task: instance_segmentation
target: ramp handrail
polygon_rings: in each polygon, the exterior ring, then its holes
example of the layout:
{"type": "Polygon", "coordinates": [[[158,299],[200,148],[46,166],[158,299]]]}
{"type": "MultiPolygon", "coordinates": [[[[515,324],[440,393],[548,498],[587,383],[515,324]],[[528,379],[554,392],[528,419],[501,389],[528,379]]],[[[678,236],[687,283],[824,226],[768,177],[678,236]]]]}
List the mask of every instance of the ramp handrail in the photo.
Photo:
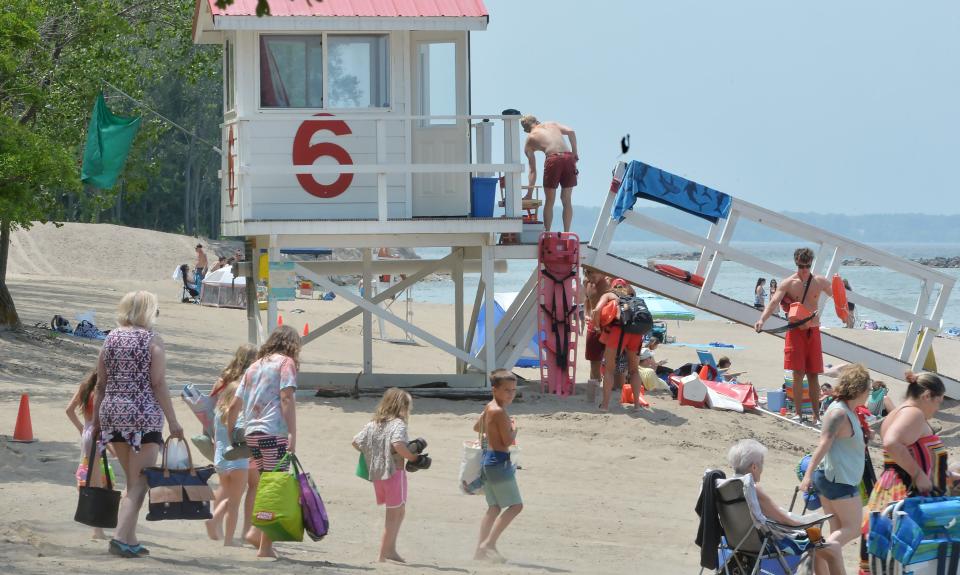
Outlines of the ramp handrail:
{"type": "MultiPolygon", "coordinates": [[[[921,290],[913,310],[907,310],[855,292],[847,292],[848,301],[908,323],[906,336],[899,354],[899,361],[912,364],[915,371],[922,366],[937,332],[941,329],[943,312],[956,280],[947,274],[739,199],[733,198],[729,216],[710,226],[705,237],[631,210],[625,214],[622,223],[609,218],[626,165],[621,161],[614,170],[614,180],[589,245],[598,257],[608,254],[617,227],[624,223],[701,250],[696,273],[705,277],[694,304],[708,311],[723,296],[713,293],[713,286],[726,259],[780,277],[786,277],[795,271],[746,252],[730,245],[740,220],[747,220],[768,228],[789,234],[817,246],[813,272],[830,277],[839,270],[844,258],[853,257],[864,259],[884,269],[909,276],[921,281],[921,290]],[[919,336],[920,342],[913,360],[909,361],[919,336]],[[935,297],[934,304],[928,314],[930,300],[935,297]]],[[[826,302],[824,297],[820,305],[821,311],[826,302]]]]}

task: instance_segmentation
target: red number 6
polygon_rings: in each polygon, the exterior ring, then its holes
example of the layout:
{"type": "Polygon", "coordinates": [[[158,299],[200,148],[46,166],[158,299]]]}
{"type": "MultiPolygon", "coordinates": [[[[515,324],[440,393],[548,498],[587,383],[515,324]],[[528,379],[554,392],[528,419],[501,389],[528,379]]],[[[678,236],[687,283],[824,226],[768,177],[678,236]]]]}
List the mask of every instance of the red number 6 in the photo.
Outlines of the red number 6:
{"type": "MultiPolygon", "coordinates": [[[[347,135],[352,133],[348,125],[343,120],[307,120],[302,123],[294,137],[292,156],[294,165],[310,166],[319,158],[326,156],[332,157],[341,165],[353,165],[353,161],[348,152],[340,146],[329,142],[310,144],[311,139],[316,132],[323,131],[328,131],[336,135],[347,135]]],[[[312,174],[297,174],[296,176],[302,188],[309,194],[322,198],[332,198],[340,195],[346,191],[352,182],[354,174],[350,173],[343,173],[331,184],[320,184],[312,174]]],[[[330,116],[330,114],[317,114],[317,116],[330,116]]]]}

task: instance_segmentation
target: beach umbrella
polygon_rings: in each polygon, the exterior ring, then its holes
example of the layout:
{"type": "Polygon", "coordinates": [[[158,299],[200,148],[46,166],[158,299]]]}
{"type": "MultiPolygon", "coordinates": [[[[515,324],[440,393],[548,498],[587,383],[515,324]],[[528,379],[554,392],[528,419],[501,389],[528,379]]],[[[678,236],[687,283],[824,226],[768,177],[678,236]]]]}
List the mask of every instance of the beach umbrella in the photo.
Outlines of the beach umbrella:
{"type": "Polygon", "coordinates": [[[674,301],[658,295],[642,295],[648,309],[655,320],[678,320],[691,321],[695,319],[695,313],[674,301]]]}

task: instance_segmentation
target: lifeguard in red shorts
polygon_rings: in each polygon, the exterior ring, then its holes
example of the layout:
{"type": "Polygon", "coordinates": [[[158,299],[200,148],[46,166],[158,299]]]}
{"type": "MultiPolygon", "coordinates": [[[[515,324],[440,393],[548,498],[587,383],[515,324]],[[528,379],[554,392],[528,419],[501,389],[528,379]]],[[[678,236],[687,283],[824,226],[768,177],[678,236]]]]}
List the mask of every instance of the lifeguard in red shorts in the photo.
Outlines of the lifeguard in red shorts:
{"type": "MultiPolygon", "coordinates": [[[[798,328],[789,330],[785,336],[784,357],[784,369],[793,371],[793,398],[802,398],[802,381],[805,375],[808,382],[814,423],[819,422],[820,389],[818,377],[823,371],[823,360],[819,318],[815,317],[798,328]]],[[[832,284],[826,277],[814,275],[811,270],[814,258],[814,252],[808,248],[799,248],[793,253],[797,272],[782,280],[773,294],[755,325],[756,331],[761,331],[763,325],[781,302],[788,308],[792,304],[800,304],[794,311],[805,318],[818,309],[818,302],[821,294],[832,297],[832,284]]],[[[798,421],[802,420],[802,401],[795,400],[798,421]]]]}
{"type": "Polygon", "coordinates": [[[594,323],[593,318],[593,312],[602,296],[610,290],[610,278],[598,270],[583,265],[584,276],[582,284],[585,301],[586,336],[585,357],[590,363],[590,385],[598,385],[602,379],[602,365],[605,346],[600,340],[602,326],[594,323]]]}
{"type": "Polygon", "coordinates": [[[543,180],[544,198],[544,207],[543,216],[545,231],[551,231],[556,191],[560,186],[563,209],[562,218],[565,232],[569,232],[573,218],[572,195],[573,189],[576,185],[578,172],[577,163],[579,159],[575,132],[572,128],[555,122],[540,122],[535,116],[527,115],[521,118],[521,124],[524,130],[528,134],[525,146],[525,152],[529,166],[528,190],[525,199],[529,199],[536,184],[537,174],[535,152],[543,152],[545,156],[543,180]],[[569,148],[563,136],[568,137],[570,144],[569,148]]]}

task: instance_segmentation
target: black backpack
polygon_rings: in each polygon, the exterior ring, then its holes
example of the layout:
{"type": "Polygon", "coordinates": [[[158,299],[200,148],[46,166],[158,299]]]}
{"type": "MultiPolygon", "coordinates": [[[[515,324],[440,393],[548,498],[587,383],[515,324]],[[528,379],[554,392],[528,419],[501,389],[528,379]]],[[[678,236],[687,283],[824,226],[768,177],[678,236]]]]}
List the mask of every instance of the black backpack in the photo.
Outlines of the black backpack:
{"type": "Polygon", "coordinates": [[[624,333],[639,334],[645,334],[653,328],[653,319],[643,299],[639,297],[621,296],[619,300],[620,316],[619,321],[624,333]]]}
{"type": "Polygon", "coordinates": [[[55,315],[51,321],[50,325],[52,330],[58,332],[70,334],[73,333],[73,329],[71,327],[70,322],[60,315],[55,315]]]}

